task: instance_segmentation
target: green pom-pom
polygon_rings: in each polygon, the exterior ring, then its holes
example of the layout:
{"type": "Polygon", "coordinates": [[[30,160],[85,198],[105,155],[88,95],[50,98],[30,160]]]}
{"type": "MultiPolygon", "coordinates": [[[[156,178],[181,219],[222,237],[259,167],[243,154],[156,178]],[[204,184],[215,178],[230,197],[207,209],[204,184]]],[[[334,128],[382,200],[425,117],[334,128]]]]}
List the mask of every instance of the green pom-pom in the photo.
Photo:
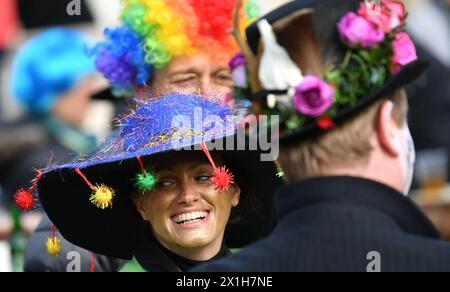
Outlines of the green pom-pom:
{"type": "Polygon", "coordinates": [[[158,177],[150,172],[147,171],[147,175],[142,174],[138,174],[136,180],[136,184],[135,184],[138,189],[144,193],[151,191],[155,189],[158,182],[158,177]]]}

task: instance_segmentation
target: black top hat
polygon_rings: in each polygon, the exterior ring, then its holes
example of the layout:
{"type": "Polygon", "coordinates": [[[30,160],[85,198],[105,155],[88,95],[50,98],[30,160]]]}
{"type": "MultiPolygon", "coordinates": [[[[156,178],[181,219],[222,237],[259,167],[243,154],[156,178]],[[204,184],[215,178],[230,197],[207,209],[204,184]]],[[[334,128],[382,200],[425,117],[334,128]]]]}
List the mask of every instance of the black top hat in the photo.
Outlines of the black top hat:
{"type": "Polygon", "coordinates": [[[337,124],[378,100],[389,97],[393,92],[418,78],[426,69],[427,63],[417,57],[414,45],[408,34],[404,31],[407,15],[404,5],[398,1],[384,1],[378,6],[365,1],[347,0],[304,0],[291,2],[264,16],[247,29],[247,43],[240,42],[247,60],[250,88],[236,88],[237,96],[245,96],[255,102],[257,111],[261,113],[278,114],[281,119],[281,143],[296,141],[310,135],[319,133],[333,129],[337,124]]]}

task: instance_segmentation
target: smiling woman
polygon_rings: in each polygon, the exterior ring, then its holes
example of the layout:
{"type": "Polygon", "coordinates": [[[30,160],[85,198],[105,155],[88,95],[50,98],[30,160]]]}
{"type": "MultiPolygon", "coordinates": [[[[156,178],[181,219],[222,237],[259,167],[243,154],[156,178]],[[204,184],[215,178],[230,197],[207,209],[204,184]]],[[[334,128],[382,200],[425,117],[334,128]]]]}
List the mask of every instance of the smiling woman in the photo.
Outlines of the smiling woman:
{"type": "Polygon", "coordinates": [[[197,261],[208,260],[218,254],[221,248],[225,230],[232,208],[239,204],[240,188],[236,185],[231,185],[227,191],[223,192],[216,190],[212,181],[214,174],[214,169],[201,153],[187,152],[163,156],[153,161],[158,179],[158,184],[154,190],[143,195],[137,194],[134,200],[144,220],[149,221],[156,237],[161,244],[168,249],[188,259],[197,261]]]}
{"type": "Polygon", "coordinates": [[[237,124],[228,122],[235,119],[232,109],[200,96],[174,94],[157,99],[140,102],[139,107],[121,120],[121,132],[119,137],[113,138],[91,156],[72,163],[43,170],[38,185],[41,202],[50,217],[65,238],[85,248],[101,254],[128,259],[135,256],[144,269],[151,271],[186,271],[197,265],[229,255],[228,247],[238,248],[268,234],[272,226],[272,195],[281,184],[274,162],[260,162],[260,151],[209,151],[212,142],[236,140],[237,124]],[[211,130],[211,125],[206,123],[198,128],[174,128],[172,120],[181,114],[194,122],[199,110],[205,118],[216,116],[225,127],[216,127],[211,130]],[[241,220],[235,223],[229,218],[239,215],[241,220]],[[261,217],[255,216],[251,209],[260,210],[261,217]],[[178,145],[181,132],[184,143],[178,145]],[[189,150],[195,146],[204,151],[189,150]],[[253,196],[258,199],[249,205],[253,196]],[[179,146],[185,150],[175,151],[179,146]]]}
{"type": "MultiPolygon", "coordinates": [[[[223,241],[226,227],[229,221],[232,209],[239,205],[241,190],[238,184],[232,184],[224,193],[216,189],[213,182],[214,169],[202,153],[192,152],[177,152],[160,156],[152,161],[154,172],[158,178],[158,182],[154,189],[144,194],[138,192],[134,194],[133,199],[142,218],[149,223],[149,230],[163,252],[183,271],[193,267],[198,263],[207,261],[230,254],[223,241]]],[[[140,262],[145,262],[146,253],[142,254],[139,252],[135,255],[140,262]]],[[[215,161],[222,165],[222,156],[213,154],[215,161]]]]}

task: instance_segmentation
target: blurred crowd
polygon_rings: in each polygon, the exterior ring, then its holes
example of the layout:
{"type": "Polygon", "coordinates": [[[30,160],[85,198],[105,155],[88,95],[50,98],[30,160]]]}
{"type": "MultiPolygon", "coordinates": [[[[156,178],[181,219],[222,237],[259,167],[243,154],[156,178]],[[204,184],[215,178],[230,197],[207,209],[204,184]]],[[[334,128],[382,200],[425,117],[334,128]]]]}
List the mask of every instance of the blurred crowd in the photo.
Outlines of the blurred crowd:
{"type": "MultiPolygon", "coordinates": [[[[14,206],[14,193],[22,187],[30,186],[30,182],[36,175],[36,170],[61,160],[67,159],[74,154],[87,153],[96,147],[110,132],[113,126],[110,122],[114,116],[121,113],[128,100],[113,97],[106,80],[97,73],[88,53],[89,45],[101,38],[103,28],[115,24],[120,6],[119,0],[101,0],[81,1],[81,15],[67,16],[66,7],[68,1],[54,0],[37,1],[27,0],[1,0],[0,5],[0,262],[0,271],[22,270],[21,264],[14,264],[14,259],[24,252],[26,239],[35,231],[44,216],[40,208],[24,214],[14,206]]],[[[411,98],[410,123],[418,154],[415,187],[418,201],[424,206],[446,237],[450,240],[450,226],[447,222],[450,217],[450,190],[446,193],[450,170],[450,0],[406,0],[410,14],[409,30],[418,45],[419,54],[425,56],[431,63],[430,69],[415,85],[408,87],[408,93],[411,98]]],[[[264,11],[289,1],[259,0],[264,11]]]]}
{"type": "Polygon", "coordinates": [[[0,89],[0,267],[1,271],[21,270],[24,266],[22,256],[26,240],[37,228],[43,217],[43,212],[38,208],[30,212],[24,213],[15,208],[13,197],[17,190],[30,184],[36,170],[44,166],[43,161],[50,163],[54,159],[62,159],[71,154],[88,152],[97,146],[98,141],[105,138],[110,130],[109,123],[117,112],[118,105],[109,94],[108,85],[95,70],[95,66],[86,53],[89,46],[101,35],[102,27],[113,24],[108,21],[117,21],[118,2],[109,4],[107,8],[98,9],[98,1],[81,1],[81,15],[67,15],[67,1],[51,1],[7,0],[0,3],[0,64],[1,70],[0,89]],[[14,256],[18,256],[17,265],[13,265],[14,256]]]}

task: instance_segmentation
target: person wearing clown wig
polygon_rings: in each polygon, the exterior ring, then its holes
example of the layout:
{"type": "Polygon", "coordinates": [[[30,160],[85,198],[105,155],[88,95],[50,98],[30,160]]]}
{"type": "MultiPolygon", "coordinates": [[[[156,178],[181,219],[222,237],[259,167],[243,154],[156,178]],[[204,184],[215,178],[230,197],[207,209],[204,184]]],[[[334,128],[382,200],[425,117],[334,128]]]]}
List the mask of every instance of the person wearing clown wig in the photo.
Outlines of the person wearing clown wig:
{"type": "Polygon", "coordinates": [[[95,60],[97,68],[110,82],[115,95],[122,96],[156,97],[169,92],[206,94],[224,97],[232,91],[233,81],[228,62],[239,52],[239,47],[231,32],[239,23],[239,29],[243,29],[258,17],[259,11],[253,0],[226,0],[222,1],[206,0],[124,0],[121,14],[122,26],[105,29],[105,40],[96,45],[91,52],[95,60]]]}

